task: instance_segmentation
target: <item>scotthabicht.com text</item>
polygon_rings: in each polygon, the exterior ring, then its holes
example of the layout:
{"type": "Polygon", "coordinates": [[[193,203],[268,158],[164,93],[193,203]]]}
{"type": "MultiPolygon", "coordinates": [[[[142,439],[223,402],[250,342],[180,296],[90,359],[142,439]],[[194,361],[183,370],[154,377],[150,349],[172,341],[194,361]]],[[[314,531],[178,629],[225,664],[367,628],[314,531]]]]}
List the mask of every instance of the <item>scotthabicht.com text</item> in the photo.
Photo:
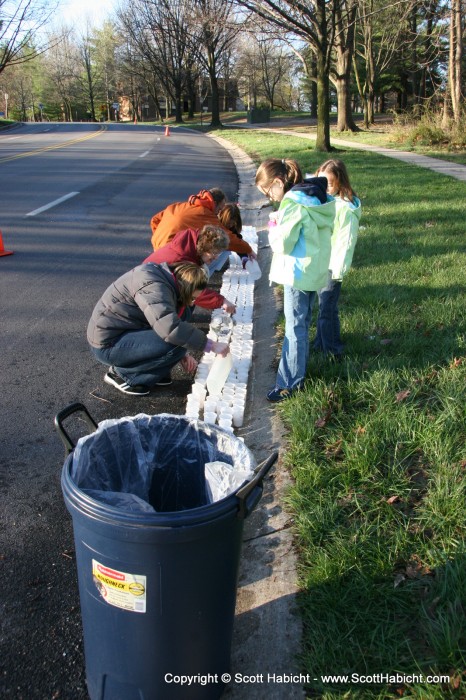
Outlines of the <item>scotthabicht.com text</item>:
{"type": "Polygon", "coordinates": [[[435,684],[448,684],[451,678],[446,675],[433,675],[390,673],[359,674],[355,673],[344,675],[323,675],[315,678],[310,674],[293,674],[259,673],[250,675],[239,673],[181,675],[167,673],[164,678],[166,683],[183,686],[216,684],[221,683],[227,684],[231,682],[238,684],[298,684],[303,685],[318,681],[325,684],[364,684],[368,685],[397,684],[416,684],[420,683],[435,684]]]}

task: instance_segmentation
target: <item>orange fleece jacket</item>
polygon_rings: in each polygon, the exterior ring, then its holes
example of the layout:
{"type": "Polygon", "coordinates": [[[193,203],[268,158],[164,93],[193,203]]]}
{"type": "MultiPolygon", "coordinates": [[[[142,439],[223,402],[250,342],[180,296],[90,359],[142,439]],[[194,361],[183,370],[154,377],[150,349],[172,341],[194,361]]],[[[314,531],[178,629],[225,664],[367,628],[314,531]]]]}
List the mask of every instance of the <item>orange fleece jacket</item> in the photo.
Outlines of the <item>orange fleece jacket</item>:
{"type": "Polygon", "coordinates": [[[221,225],[219,220],[214,210],[215,205],[206,198],[192,197],[189,201],[173,203],[152,217],[151,224],[152,235],[151,240],[154,251],[167,244],[179,231],[191,228],[200,230],[206,224],[218,226],[227,232],[230,240],[229,249],[241,255],[250,255],[252,250],[248,243],[221,225]]]}

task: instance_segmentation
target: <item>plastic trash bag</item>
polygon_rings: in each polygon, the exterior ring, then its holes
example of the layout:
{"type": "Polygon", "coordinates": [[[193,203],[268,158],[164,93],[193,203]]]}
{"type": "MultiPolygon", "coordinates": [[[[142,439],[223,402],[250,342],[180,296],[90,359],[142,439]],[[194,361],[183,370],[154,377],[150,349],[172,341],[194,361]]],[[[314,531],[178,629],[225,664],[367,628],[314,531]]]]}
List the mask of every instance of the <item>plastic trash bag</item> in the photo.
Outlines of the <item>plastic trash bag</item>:
{"type": "Polygon", "coordinates": [[[70,475],[75,484],[85,493],[97,500],[126,511],[151,513],[180,511],[203,506],[227,496],[228,483],[225,479],[223,491],[212,471],[204,469],[206,464],[219,461],[229,465],[232,471],[240,473],[241,484],[252,477],[256,465],[253,455],[241,440],[215,426],[181,416],[162,414],[154,416],[139,414],[135,416],[102,421],[95,432],[80,439],[68,460],[72,460],[70,475]],[[213,487],[208,481],[213,479],[213,487]]]}
{"type": "Polygon", "coordinates": [[[207,480],[211,498],[211,502],[215,502],[235,492],[247,481],[251,479],[251,473],[245,470],[235,469],[232,465],[219,461],[208,463],[205,466],[206,481],[207,480]]]}

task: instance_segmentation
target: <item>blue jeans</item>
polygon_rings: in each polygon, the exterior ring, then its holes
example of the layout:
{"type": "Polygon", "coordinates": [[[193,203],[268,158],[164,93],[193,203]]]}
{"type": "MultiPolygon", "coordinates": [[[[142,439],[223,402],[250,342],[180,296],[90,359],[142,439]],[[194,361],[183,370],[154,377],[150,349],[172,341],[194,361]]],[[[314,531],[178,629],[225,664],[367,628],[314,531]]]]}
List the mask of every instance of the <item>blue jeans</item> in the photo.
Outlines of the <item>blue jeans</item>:
{"type": "Polygon", "coordinates": [[[130,386],[139,385],[150,387],[169,373],[170,369],[180,361],[187,352],[186,348],[171,344],[166,342],[152,330],[142,330],[138,331],[130,331],[119,337],[111,347],[97,349],[91,346],[91,351],[98,361],[109,366],[113,366],[117,374],[125,380],[130,386]]]}
{"type": "Polygon", "coordinates": [[[312,309],[315,299],[316,291],[301,291],[285,284],[284,293],[285,335],[282,348],[282,353],[276,380],[276,387],[292,389],[300,388],[304,382],[309,354],[309,332],[312,316],[312,309]]]}
{"type": "Polygon", "coordinates": [[[209,270],[209,275],[212,275],[215,271],[219,271],[227,261],[229,257],[231,250],[226,250],[221,252],[219,256],[208,265],[207,266],[209,270]]]}
{"type": "Polygon", "coordinates": [[[344,348],[340,334],[340,324],[338,308],[338,304],[342,281],[331,280],[326,288],[321,289],[318,293],[319,308],[317,322],[317,332],[314,344],[314,348],[327,354],[342,355],[344,348]]]}

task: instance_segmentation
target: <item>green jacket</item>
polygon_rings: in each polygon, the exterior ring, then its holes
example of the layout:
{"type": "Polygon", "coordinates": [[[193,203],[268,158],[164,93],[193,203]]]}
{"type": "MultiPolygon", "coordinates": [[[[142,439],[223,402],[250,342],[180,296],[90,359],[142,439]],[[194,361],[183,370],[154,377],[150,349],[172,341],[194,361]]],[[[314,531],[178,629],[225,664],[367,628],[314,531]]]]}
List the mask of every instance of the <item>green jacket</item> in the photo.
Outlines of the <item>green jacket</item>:
{"type": "Polygon", "coordinates": [[[342,280],[343,276],[349,271],[352,261],[354,251],[358,235],[359,223],[361,216],[361,201],[355,196],[352,202],[336,197],[336,213],[334,227],[331,239],[331,246],[330,269],[332,273],[332,279],[337,280],[342,280]]]}
{"type": "MultiPolygon", "coordinates": [[[[323,204],[315,194],[311,184],[305,180],[302,184],[295,186],[284,195],[276,216],[276,225],[270,227],[269,240],[273,253],[273,257],[269,275],[270,281],[294,287],[303,291],[315,291],[327,285],[331,248],[331,239],[335,214],[335,201],[333,197],[324,193],[322,199],[326,200],[323,204]]],[[[321,178],[311,178],[314,181],[321,178]]]]}

